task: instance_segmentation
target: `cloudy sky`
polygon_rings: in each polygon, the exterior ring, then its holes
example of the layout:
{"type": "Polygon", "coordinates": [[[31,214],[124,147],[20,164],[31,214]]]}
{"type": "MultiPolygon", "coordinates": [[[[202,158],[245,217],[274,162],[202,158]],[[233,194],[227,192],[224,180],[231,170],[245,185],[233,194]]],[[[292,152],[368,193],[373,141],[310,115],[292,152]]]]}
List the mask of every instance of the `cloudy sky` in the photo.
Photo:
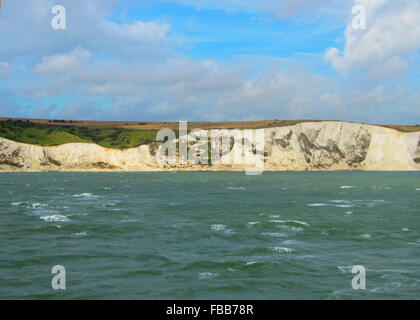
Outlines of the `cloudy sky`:
{"type": "Polygon", "coordinates": [[[383,123],[420,124],[420,0],[103,0],[3,0],[0,16],[0,117],[28,117],[33,118],[156,121],[199,121],[289,119],[323,119],[383,123]],[[51,27],[52,7],[58,4],[66,8],[66,30],[55,30],[51,27]],[[355,30],[352,26],[352,7],[362,4],[367,10],[366,30],[355,30]]]}

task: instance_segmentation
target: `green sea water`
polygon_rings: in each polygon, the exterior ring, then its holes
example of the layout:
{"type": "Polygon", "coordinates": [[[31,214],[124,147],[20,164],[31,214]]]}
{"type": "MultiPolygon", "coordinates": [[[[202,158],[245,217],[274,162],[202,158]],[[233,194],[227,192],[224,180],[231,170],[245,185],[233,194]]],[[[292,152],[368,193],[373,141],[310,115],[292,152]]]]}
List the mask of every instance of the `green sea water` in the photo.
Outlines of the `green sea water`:
{"type": "Polygon", "coordinates": [[[247,176],[243,173],[169,172],[151,173],[0,173],[0,299],[7,299],[328,299],[420,299],[420,174],[396,172],[301,172],[264,173],[260,176],[247,176]],[[63,265],[66,271],[66,290],[54,290],[51,285],[53,265],[63,265]],[[366,290],[352,289],[352,268],[355,264],[366,267],[366,290]]]}

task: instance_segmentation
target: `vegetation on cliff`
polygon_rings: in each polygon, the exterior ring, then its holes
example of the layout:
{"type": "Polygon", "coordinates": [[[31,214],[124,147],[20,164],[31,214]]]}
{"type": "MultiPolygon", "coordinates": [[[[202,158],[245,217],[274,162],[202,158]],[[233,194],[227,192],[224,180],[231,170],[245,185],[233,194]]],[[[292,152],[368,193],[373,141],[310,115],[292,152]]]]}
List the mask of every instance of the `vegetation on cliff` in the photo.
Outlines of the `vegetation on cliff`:
{"type": "Polygon", "coordinates": [[[104,147],[115,148],[128,148],[150,143],[155,141],[157,130],[142,130],[128,129],[116,127],[101,127],[103,128],[94,127],[67,125],[41,124],[25,120],[7,120],[5,121],[0,121],[0,137],[19,142],[46,146],[59,145],[67,143],[94,143],[104,147]]]}
{"type": "MultiPolygon", "coordinates": [[[[26,119],[4,119],[0,121],[0,137],[19,142],[44,146],[50,146],[59,145],[67,143],[94,143],[104,147],[122,149],[136,147],[140,145],[147,144],[155,142],[157,131],[163,128],[173,129],[177,132],[178,126],[178,122],[107,122],[58,120],[26,119]]],[[[230,122],[194,122],[188,123],[189,130],[198,128],[207,129],[217,128],[224,129],[232,129],[234,128],[245,129],[268,128],[290,126],[311,120],[270,120],[266,121],[230,122]]],[[[420,131],[420,126],[408,126],[389,125],[385,126],[402,132],[411,132],[420,131]]]]}

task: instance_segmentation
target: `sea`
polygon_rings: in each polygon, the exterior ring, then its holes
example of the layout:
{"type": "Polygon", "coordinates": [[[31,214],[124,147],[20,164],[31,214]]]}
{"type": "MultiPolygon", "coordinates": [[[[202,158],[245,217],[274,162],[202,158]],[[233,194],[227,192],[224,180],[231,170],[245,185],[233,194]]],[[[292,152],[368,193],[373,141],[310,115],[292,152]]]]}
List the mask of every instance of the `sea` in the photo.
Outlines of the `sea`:
{"type": "Polygon", "coordinates": [[[140,172],[130,173],[111,172],[107,173],[0,173],[0,299],[281,299],[420,299],[420,172],[265,172],[259,176],[248,176],[241,172],[140,172]]]}

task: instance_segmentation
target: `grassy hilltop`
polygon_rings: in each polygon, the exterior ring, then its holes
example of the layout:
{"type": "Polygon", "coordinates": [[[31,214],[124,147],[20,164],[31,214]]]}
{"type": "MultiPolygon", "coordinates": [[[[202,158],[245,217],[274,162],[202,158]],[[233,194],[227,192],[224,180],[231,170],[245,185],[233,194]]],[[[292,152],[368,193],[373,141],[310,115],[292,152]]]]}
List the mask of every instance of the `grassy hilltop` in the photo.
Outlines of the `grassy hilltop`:
{"type": "MultiPolygon", "coordinates": [[[[104,147],[124,149],[154,142],[156,138],[157,131],[163,128],[168,128],[176,131],[178,128],[178,122],[123,122],[77,121],[54,120],[32,119],[10,119],[0,118],[0,137],[24,143],[46,146],[58,145],[68,143],[95,143],[104,147]]],[[[198,128],[207,129],[219,128],[220,129],[231,129],[235,128],[244,129],[250,129],[289,126],[303,122],[307,122],[312,120],[271,120],[267,121],[229,122],[192,122],[188,123],[188,129],[194,129],[198,128]]],[[[390,126],[389,127],[404,132],[409,132],[420,131],[420,126],[390,126]]]]}
{"type": "MultiPolygon", "coordinates": [[[[24,143],[46,146],[58,145],[68,143],[95,143],[104,147],[121,149],[134,147],[155,142],[158,130],[165,128],[173,129],[174,131],[178,130],[178,122],[106,122],[84,121],[47,120],[31,119],[0,119],[0,137],[24,143]]],[[[254,121],[252,122],[222,122],[218,123],[194,122],[188,123],[188,130],[199,128],[205,129],[220,128],[232,129],[235,128],[257,128],[292,125],[303,121],[254,121]]]]}

